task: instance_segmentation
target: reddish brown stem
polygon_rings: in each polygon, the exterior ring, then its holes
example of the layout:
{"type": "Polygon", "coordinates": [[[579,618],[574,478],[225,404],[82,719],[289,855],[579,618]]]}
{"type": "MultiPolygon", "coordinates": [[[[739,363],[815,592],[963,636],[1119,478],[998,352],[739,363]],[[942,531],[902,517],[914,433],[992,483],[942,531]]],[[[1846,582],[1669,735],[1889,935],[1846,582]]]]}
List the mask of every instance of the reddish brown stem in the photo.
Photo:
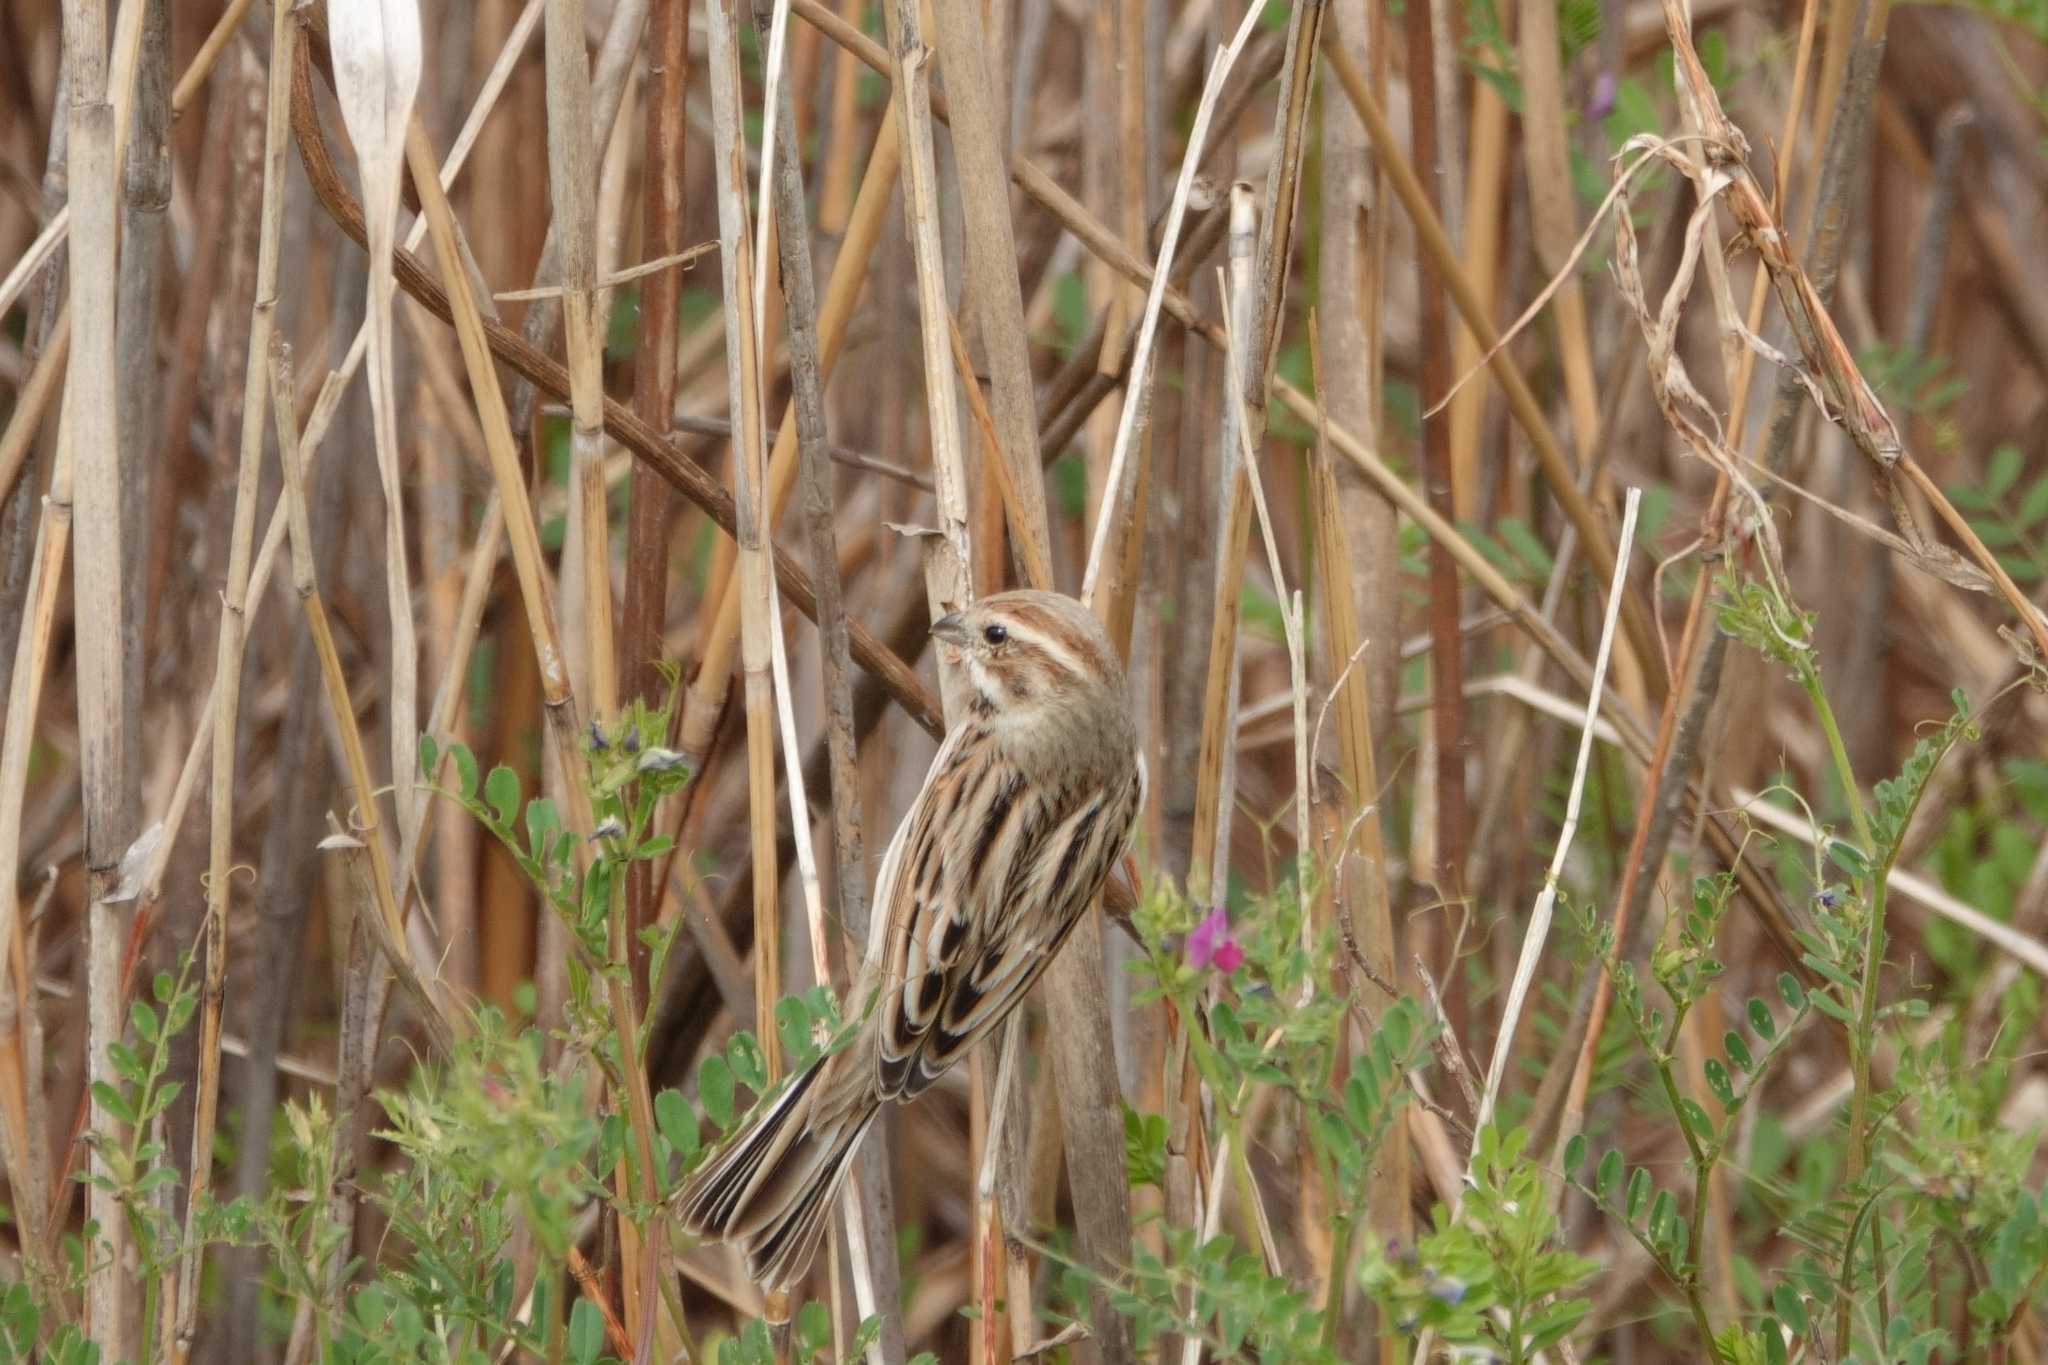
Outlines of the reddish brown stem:
{"type": "MultiPolygon", "coordinates": [[[[1454,559],[1446,546],[1433,541],[1430,554],[1429,613],[1432,648],[1432,713],[1437,743],[1437,874],[1441,891],[1455,897],[1461,887],[1468,834],[1464,769],[1458,577],[1454,559]]],[[[1442,196],[1434,77],[1435,49],[1430,5],[1412,0],[1406,11],[1413,161],[1431,207],[1441,216],[1442,196]]],[[[1422,392],[1426,401],[1435,402],[1451,385],[1451,353],[1444,279],[1428,252],[1417,253],[1422,392]]],[[[1447,519],[1455,519],[1448,422],[1441,418],[1424,422],[1422,432],[1425,487],[1431,507],[1447,519]]]]}
{"type": "MultiPolygon", "coordinates": [[[[644,251],[651,259],[673,255],[685,248],[685,147],[683,110],[688,80],[689,34],[685,0],[653,0],[646,39],[650,76],[646,115],[643,221],[644,251]]],[[[667,480],[643,462],[636,462],[632,474],[624,603],[617,669],[623,695],[658,704],[667,691],[658,666],[667,604],[668,532],[675,496],[667,480]]],[[[682,271],[662,270],[645,277],[640,292],[640,335],[636,353],[634,412],[663,438],[669,434],[674,400],[682,271]]],[[[654,862],[634,863],[627,881],[628,938],[637,994],[647,999],[649,950],[640,933],[654,921],[659,901],[654,862]]]]}

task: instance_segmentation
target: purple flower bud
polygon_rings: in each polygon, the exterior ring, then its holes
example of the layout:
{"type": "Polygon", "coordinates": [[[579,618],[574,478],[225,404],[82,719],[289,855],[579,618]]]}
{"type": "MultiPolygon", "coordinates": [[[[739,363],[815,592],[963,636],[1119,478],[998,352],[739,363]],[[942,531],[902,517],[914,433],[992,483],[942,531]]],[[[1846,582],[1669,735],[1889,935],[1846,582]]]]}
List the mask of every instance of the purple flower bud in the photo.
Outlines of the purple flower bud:
{"type": "Polygon", "coordinates": [[[596,720],[592,719],[589,723],[589,742],[591,750],[598,753],[605,752],[609,747],[603,731],[596,720]]]}
{"type": "Polygon", "coordinates": [[[1618,86],[1614,74],[1610,71],[1601,71],[1595,79],[1586,108],[1586,116],[1593,121],[1603,119],[1616,108],[1618,86]]]}
{"type": "Polygon", "coordinates": [[[1230,934],[1227,911],[1221,906],[1211,910],[1188,936],[1186,943],[1188,963],[1198,971],[1212,967],[1226,975],[1233,973],[1244,961],[1243,949],[1230,934]]]}

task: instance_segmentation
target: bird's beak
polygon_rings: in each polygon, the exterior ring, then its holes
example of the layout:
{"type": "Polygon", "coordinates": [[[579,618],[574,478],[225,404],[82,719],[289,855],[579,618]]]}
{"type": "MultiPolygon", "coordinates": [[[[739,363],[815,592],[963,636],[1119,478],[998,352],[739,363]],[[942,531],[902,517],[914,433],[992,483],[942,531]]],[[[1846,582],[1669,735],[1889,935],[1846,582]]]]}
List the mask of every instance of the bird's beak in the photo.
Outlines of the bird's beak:
{"type": "Polygon", "coordinates": [[[955,612],[944,615],[931,624],[931,633],[934,638],[956,645],[963,645],[967,643],[969,635],[960,613],[955,612]]]}

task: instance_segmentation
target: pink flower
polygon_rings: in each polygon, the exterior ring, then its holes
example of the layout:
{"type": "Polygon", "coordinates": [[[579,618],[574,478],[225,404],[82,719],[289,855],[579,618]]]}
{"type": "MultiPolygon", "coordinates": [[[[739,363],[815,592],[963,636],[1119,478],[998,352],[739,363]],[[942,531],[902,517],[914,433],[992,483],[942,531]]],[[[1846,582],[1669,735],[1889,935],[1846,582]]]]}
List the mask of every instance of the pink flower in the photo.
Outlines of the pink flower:
{"type": "Polygon", "coordinates": [[[1225,975],[1233,973],[1244,961],[1244,951],[1230,933],[1227,912],[1223,907],[1217,907],[1208,914],[1186,938],[1187,961],[1198,971],[1212,966],[1225,975]]]}

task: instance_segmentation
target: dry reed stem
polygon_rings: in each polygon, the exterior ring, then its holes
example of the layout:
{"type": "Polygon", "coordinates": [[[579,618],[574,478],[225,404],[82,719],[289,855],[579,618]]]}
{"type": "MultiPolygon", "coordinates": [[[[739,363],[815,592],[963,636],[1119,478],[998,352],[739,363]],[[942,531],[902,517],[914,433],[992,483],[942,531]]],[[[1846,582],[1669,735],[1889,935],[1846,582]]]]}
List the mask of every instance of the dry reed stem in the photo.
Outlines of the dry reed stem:
{"type": "MultiPolygon", "coordinates": [[[[816,321],[819,379],[822,384],[834,369],[884,224],[901,163],[900,121],[893,106],[882,119],[816,321]]],[[[739,628],[739,595],[730,571],[737,552],[734,544],[722,540],[715,550],[706,593],[700,601],[698,671],[685,693],[678,748],[688,758],[707,754],[712,733],[724,705],[739,628]]],[[[774,515],[778,520],[797,477],[799,447],[793,397],[775,436],[766,479],[774,515]]],[[[778,566],[778,581],[788,582],[787,569],[778,566]]]]}
{"type": "MultiPolygon", "coordinates": [[[[586,854],[592,821],[587,761],[563,649],[541,559],[538,532],[491,356],[488,334],[455,242],[455,224],[423,129],[416,117],[408,129],[406,153],[448,291],[447,295],[500,498],[541,682],[547,746],[564,777],[564,822],[586,854]]],[[[620,1046],[618,1062],[626,1087],[627,1114],[634,1141],[642,1202],[652,1206],[656,1197],[652,1100],[638,1044],[640,1012],[630,981],[613,972],[602,972],[620,1046]]],[[[643,1297],[644,1276],[625,1285],[627,1321],[645,1324],[643,1297]]],[[[647,1224],[649,1265],[660,1264],[664,1222],[658,1217],[647,1224]]],[[[623,960],[622,903],[613,909],[612,952],[623,960]]]]}
{"type": "MultiPolygon", "coordinates": [[[[703,470],[618,401],[605,399],[605,431],[655,469],[729,535],[735,525],[731,496],[703,470]]],[[[312,101],[310,68],[303,54],[294,75],[294,132],[311,182],[323,206],[351,239],[361,244],[363,231],[360,210],[325,149],[312,101]]],[[[850,648],[855,660],[880,681],[891,697],[925,730],[936,737],[943,733],[937,702],[906,663],[857,620],[849,625],[850,648]]],[[[549,394],[566,400],[569,385],[566,369],[493,318],[480,320],[484,345],[523,378],[549,394]]],[[[447,291],[407,252],[398,256],[397,277],[402,287],[435,316],[450,322],[456,312],[447,291]]],[[[812,580],[805,567],[778,547],[775,551],[777,580],[800,611],[815,617],[816,607],[812,580]]]]}
{"type": "Polygon", "coordinates": [[[1124,473],[1134,440],[1141,435],[1149,418],[1152,352],[1162,305],[1195,173],[1200,161],[1210,119],[1224,82],[1249,36],[1258,15],[1248,11],[1230,42],[1214,56],[1197,109],[1167,217],[1163,241],[1151,279],[1131,367],[1131,396],[1121,414],[1083,580],[1081,597],[1092,604],[1103,569],[1104,558],[1112,526],[1122,524],[1128,533],[1130,515],[1124,473]]]}
{"type": "MultiPolygon", "coordinates": [[[[689,7],[685,0],[653,0],[647,30],[648,91],[643,149],[642,250],[653,257],[679,252],[686,232],[686,162],[685,109],[690,70],[689,7]]],[[[618,667],[623,691],[652,703],[667,691],[659,663],[668,598],[670,528],[675,500],[669,485],[643,463],[634,462],[631,484],[618,667]]],[[[677,270],[656,271],[642,288],[633,395],[635,413],[664,436],[673,424],[677,384],[682,278],[677,270]]],[[[630,870],[626,890],[636,989],[648,998],[654,985],[646,979],[651,955],[642,945],[641,932],[656,923],[662,894],[652,865],[630,870]]],[[[682,717],[671,717],[671,736],[682,717]]]]}
{"type": "MultiPolygon", "coordinates": [[[[1363,638],[1353,594],[1344,578],[1355,559],[1340,508],[1336,472],[1324,423],[1310,459],[1310,494],[1323,625],[1324,667],[1331,676],[1325,706],[1336,711],[1340,777],[1357,815],[1332,802],[1330,827],[1322,832],[1320,852],[1329,871],[1327,887],[1318,904],[1369,971],[1390,982],[1398,972],[1371,710],[1370,677],[1360,665],[1360,653],[1373,643],[1363,638]],[[1360,865],[1357,884],[1350,879],[1354,860],[1360,865]],[[1362,901],[1362,916],[1353,913],[1354,900],[1362,901]]],[[[1372,1171],[1367,1208],[1373,1237],[1406,1245],[1413,1233],[1409,1204],[1409,1144],[1397,1138],[1382,1149],[1372,1171]]],[[[1331,1249],[1325,1342],[1344,1342],[1344,1287],[1349,1278],[1349,1263],[1342,1244],[1331,1249]]],[[[1320,332],[1313,315],[1309,322],[1312,369],[1320,410],[1327,411],[1320,332]]],[[[1340,1088],[1349,1076],[1349,1048],[1345,1048],[1330,1080],[1340,1088]]],[[[1384,1323],[1380,1341],[1382,1358],[1391,1360],[1396,1340],[1384,1323]]]]}
{"type": "Polygon", "coordinates": [[[188,1253],[176,1273],[166,1268],[166,1284],[174,1283],[177,1329],[171,1357],[182,1365],[194,1347],[205,1254],[196,1223],[210,1195],[221,1064],[220,1044],[227,961],[227,922],[230,906],[236,783],[236,750],[245,644],[248,631],[252,547],[271,386],[267,375],[278,300],[291,51],[300,31],[289,20],[288,0],[274,0],[260,169],[262,189],[255,290],[247,346],[234,511],[216,652],[205,939],[205,977],[201,997],[198,1069],[185,1225],[188,1253]]]}
{"type": "MultiPolygon", "coordinates": [[[[1600,516],[1573,476],[1571,468],[1524,376],[1506,355],[1484,303],[1470,284],[1413,168],[1403,158],[1385,113],[1353,59],[1338,46],[1326,44],[1325,53],[1345,92],[1364,124],[1393,186],[1415,228],[1420,246],[1433,259],[1461,314],[1489,356],[1487,363],[1506,395],[1510,412],[1528,437],[1550,491],[1575,528],[1589,560],[1590,571],[1603,578],[1612,578],[1613,552],[1600,516]]],[[[1643,665],[1654,696],[1665,689],[1661,659],[1647,614],[1634,599],[1624,603],[1624,624],[1632,651],[1643,665]]]]}
{"type": "MultiPolygon", "coordinates": [[[[839,578],[827,436],[811,246],[792,100],[787,82],[776,82],[784,135],[777,140],[768,170],[772,172],[794,415],[806,526],[817,582],[838,911],[854,942],[866,942],[870,908],[867,903],[846,617],[839,578]]],[[[844,1199],[851,1273],[861,1316],[879,1314],[884,1326],[868,1355],[873,1365],[895,1365],[903,1356],[899,1276],[892,1233],[890,1173],[880,1142],[865,1141],[844,1199]]],[[[794,837],[802,876],[814,973],[819,984],[833,983],[829,934],[809,848],[807,810],[779,602],[771,612],[778,704],[794,837]]],[[[842,337],[849,304],[837,302],[836,332],[842,337]]],[[[833,285],[842,296],[849,293],[835,267],[833,285]]],[[[876,183],[894,175],[877,170],[876,183]]]]}
{"type": "Polygon", "coordinates": [[[1625,590],[1627,550],[1631,547],[1641,500],[1641,489],[1628,489],[1617,551],[1617,569],[1609,590],[1607,609],[1593,667],[1593,672],[1565,814],[1546,877],[1532,909],[1473,1125],[1475,1132],[1491,1121],[1528,991],[1545,949],[1558,888],[1577,827],[1594,738],[1594,730],[1620,603],[1625,590]]]}
{"type": "MultiPolygon", "coordinates": [[[[706,9],[727,359],[728,400],[734,431],[734,489],[746,736],[748,806],[754,927],[755,1028],[770,1083],[781,1077],[782,1060],[774,1009],[781,996],[781,908],[776,830],[775,721],[771,679],[773,585],[765,551],[770,535],[762,422],[754,267],[747,218],[747,182],[736,0],[711,0],[706,9]]],[[[786,1357],[790,1306],[785,1291],[769,1292],[763,1312],[775,1332],[778,1359],[786,1357]]]]}
{"type": "MultiPolygon", "coordinates": [[[[118,461],[115,284],[118,165],[114,108],[107,102],[105,8],[85,0],[67,0],[64,27],[73,100],[67,112],[73,255],[84,266],[69,273],[74,359],[67,376],[64,420],[73,452],[67,515],[75,514],[72,548],[80,776],[84,809],[88,898],[84,936],[88,978],[86,1071],[94,1085],[92,1128],[114,1144],[124,1140],[121,1126],[98,1097],[98,1087],[121,1085],[107,1052],[123,1033],[118,962],[126,931],[126,907],[111,900],[129,837],[130,740],[125,727],[125,596],[121,582],[122,472],[118,461]]],[[[127,1355],[131,1338],[129,1242],[119,1193],[96,1182],[87,1194],[90,1215],[100,1226],[101,1243],[88,1269],[86,1321],[89,1335],[111,1359],[127,1355]]],[[[104,1181],[112,1176],[107,1160],[95,1146],[92,1169],[104,1181]]]]}
{"type": "MultiPolygon", "coordinates": [[[[364,895],[352,901],[363,927],[417,1007],[435,1053],[445,1057],[470,1030],[467,1016],[450,1004],[419,971],[408,949],[395,888],[398,884],[386,847],[383,823],[378,819],[375,786],[345,673],[318,583],[305,489],[304,464],[289,399],[292,392],[290,353],[281,341],[269,356],[271,403],[285,485],[284,499],[291,524],[293,581],[320,664],[323,684],[355,801],[345,833],[333,835],[348,847],[351,865],[366,864],[370,879],[364,895]]],[[[374,1050],[377,1024],[372,1021],[369,1045],[374,1050]]]]}
{"type": "Polygon", "coordinates": [[[369,0],[334,11],[327,37],[333,53],[336,98],[356,152],[367,229],[369,329],[367,351],[374,449],[385,501],[385,573],[392,652],[388,702],[393,803],[401,834],[414,824],[417,802],[410,783],[402,781],[416,755],[418,666],[417,639],[413,626],[393,368],[392,259],[407,125],[420,77],[422,42],[416,6],[408,0],[369,0]]]}
{"type": "MultiPolygon", "coordinates": [[[[18,904],[21,816],[37,714],[64,563],[69,552],[71,527],[71,455],[67,434],[60,429],[53,465],[51,488],[39,522],[19,636],[13,658],[0,763],[0,897],[11,958],[19,957],[23,938],[18,904]]],[[[42,1263],[49,1250],[44,1209],[48,1181],[31,1154],[33,1145],[25,1080],[27,1053],[18,1030],[10,1032],[9,1047],[22,1053],[10,1070],[24,1074],[24,1085],[19,1091],[10,1085],[1,1113],[7,1121],[4,1152],[9,1183],[22,1225],[23,1254],[31,1277],[45,1273],[42,1263]]],[[[34,1016],[33,1004],[22,989],[22,971],[0,972],[0,1003],[23,1019],[34,1016]]]]}

